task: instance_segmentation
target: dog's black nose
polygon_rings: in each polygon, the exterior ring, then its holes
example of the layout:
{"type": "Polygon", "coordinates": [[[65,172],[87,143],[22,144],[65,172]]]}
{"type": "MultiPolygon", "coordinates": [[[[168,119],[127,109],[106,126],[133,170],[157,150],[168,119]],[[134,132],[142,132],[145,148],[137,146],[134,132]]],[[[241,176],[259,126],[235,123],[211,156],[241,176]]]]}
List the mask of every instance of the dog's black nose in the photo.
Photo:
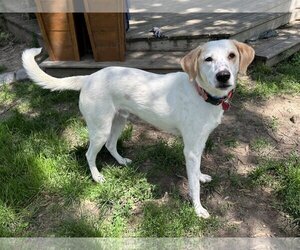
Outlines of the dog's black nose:
{"type": "Polygon", "coordinates": [[[221,83],[227,83],[227,82],[230,78],[231,75],[229,71],[228,70],[224,70],[222,71],[221,71],[216,74],[216,79],[221,83]]]}

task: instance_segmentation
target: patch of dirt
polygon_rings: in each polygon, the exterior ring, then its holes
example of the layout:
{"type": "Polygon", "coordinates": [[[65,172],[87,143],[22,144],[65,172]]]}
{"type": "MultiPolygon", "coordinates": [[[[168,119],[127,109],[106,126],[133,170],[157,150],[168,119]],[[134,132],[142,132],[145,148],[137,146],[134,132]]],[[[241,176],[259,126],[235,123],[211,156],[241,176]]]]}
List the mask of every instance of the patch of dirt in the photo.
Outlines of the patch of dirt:
{"type": "Polygon", "coordinates": [[[133,115],[130,115],[129,120],[133,125],[133,130],[134,132],[132,137],[129,143],[133,145],[140,142],[142,139],[144,142],[144,144],[151,144],[155,143],[155,141],[159,140],[163,140],[169,143],[173,142],[175,137],[167,133],[156,128],[149,124],[144,122],[137,117],[133,115]]]}
{"type": "MultiPolygon", "coordinates": [[[[14,35],[8,31],[6,27],[2,24],[0,19],[0,31],[3,35],[0,39],[0,66],[4,66],[5,68],[5,72],[12,72],[22,68],[22,54],[25,49],[32,47],[32,45],[24,43],[25,42],[18,41],[14,35]]],[[[37,59],[37,61],[41,61],[41,55],[39,55],[37,59]]]]}
{"type": "Polygon", "coordinates": [[[29,231],[34,235],[41,237],[47,237],[56,235],[56,230],[63,222],[68,221],[79,220],[82,218],[86,218],[98,220],[101,214],[97,204],[89,200],[82,200],[78,202],[74,202],[70,204],[66,204],[64,198],[45,194],[40,196],[39,200],[35,201],[35,203],[38,207],[38,210],[35,210],[35,207],[28,207],[32,211],[31,220],[29,231]]]}
{"type": "Polygon", "coordinates": [[[0,47],[0,55],[1,53],[0,61],[0,65],[5,66],[7,72],[12,72],[22,68],[22,61],[21,59],[23,51],[27,48],[26,44],[20,43],[10,42],[10,43],[3,47],[0,47]]]}

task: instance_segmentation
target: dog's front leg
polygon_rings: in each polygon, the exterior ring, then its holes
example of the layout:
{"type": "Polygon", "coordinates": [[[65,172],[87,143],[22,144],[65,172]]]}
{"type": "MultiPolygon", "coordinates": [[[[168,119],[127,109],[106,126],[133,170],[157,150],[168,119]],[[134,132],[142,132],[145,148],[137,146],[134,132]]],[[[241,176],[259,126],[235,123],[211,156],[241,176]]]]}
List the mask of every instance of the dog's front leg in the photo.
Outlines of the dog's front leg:
{"type": "Polygon", "coordinates": [[[207,218],[210,216],[208,212],[202,205],[200,201],[200,178],[201,174],[200,169],[201,153],[203,152],[195,152],[195,151],[188,148],[184,148],[184,153],[186,161],[186,166],[188,179],[189,187],[189,194],[192,200],[195,210],[196,214],[200,217],[207,218]]]}

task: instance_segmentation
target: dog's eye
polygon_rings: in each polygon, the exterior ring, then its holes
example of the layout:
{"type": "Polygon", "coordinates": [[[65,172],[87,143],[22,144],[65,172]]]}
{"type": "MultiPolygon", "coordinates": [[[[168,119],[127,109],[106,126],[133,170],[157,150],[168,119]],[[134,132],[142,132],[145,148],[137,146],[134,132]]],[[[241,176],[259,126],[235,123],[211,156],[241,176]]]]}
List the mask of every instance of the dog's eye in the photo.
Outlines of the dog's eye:
{"type": "Polygon", "coordinates": [[[228,59],[232,59],[235,58],[236,55],[234,53],[230,53],[228,57],[230,58],[228,59]]]}
{"type": "Polygon", "coordinates": [[[212,57],[209,57],[205,58],[206,63],[207,62],[209,62],[213,61],[212,57]]]}

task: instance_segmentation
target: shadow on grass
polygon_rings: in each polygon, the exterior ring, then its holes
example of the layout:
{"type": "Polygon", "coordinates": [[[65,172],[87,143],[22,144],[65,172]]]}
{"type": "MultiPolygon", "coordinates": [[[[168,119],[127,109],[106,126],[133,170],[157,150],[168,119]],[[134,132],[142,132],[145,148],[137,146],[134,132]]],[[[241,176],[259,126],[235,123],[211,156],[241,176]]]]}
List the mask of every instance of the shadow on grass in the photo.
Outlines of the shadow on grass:
{"type": "Polygon", "coordinates": [[[2,114],[0,126],[0,191],[0,199],[3,206],[0,208],[0,212],[3,216],[0,222],[2,236],[15,236],[22,235],[21,230],[26,228],[26,217],[31,216],[25,211],[35,200],[41,193],[49,195],[56,192],[69,196],[76,190],[76,183],[75,178],[68,178],[69,175],[81,176],[83,172],[73,159],[68,161],[68,152],[66,144],[60,137],[60,132],[64,130],[71,118],[78,116],[78,111],[71,110],[74,105],[74,99],[79,97],[75,92],[75,98],[71,92],[61,93],[51,93],[28,83],[23,82],[12,85],[10,90],[3,90],[15,93],[10,97],[13,102],[19,100],[18,105],[13,106],[8,109],[2,114]],[[6,218],[11,218],[13,215],[18,222],[12,229],[5,229],[10,227],[6,222],[6,218]],[[70,108],[65,112],[61,112],[60,108],[67,106],[70,108]],[[52,180],[58,177],[58,181],[52,180]]]}

